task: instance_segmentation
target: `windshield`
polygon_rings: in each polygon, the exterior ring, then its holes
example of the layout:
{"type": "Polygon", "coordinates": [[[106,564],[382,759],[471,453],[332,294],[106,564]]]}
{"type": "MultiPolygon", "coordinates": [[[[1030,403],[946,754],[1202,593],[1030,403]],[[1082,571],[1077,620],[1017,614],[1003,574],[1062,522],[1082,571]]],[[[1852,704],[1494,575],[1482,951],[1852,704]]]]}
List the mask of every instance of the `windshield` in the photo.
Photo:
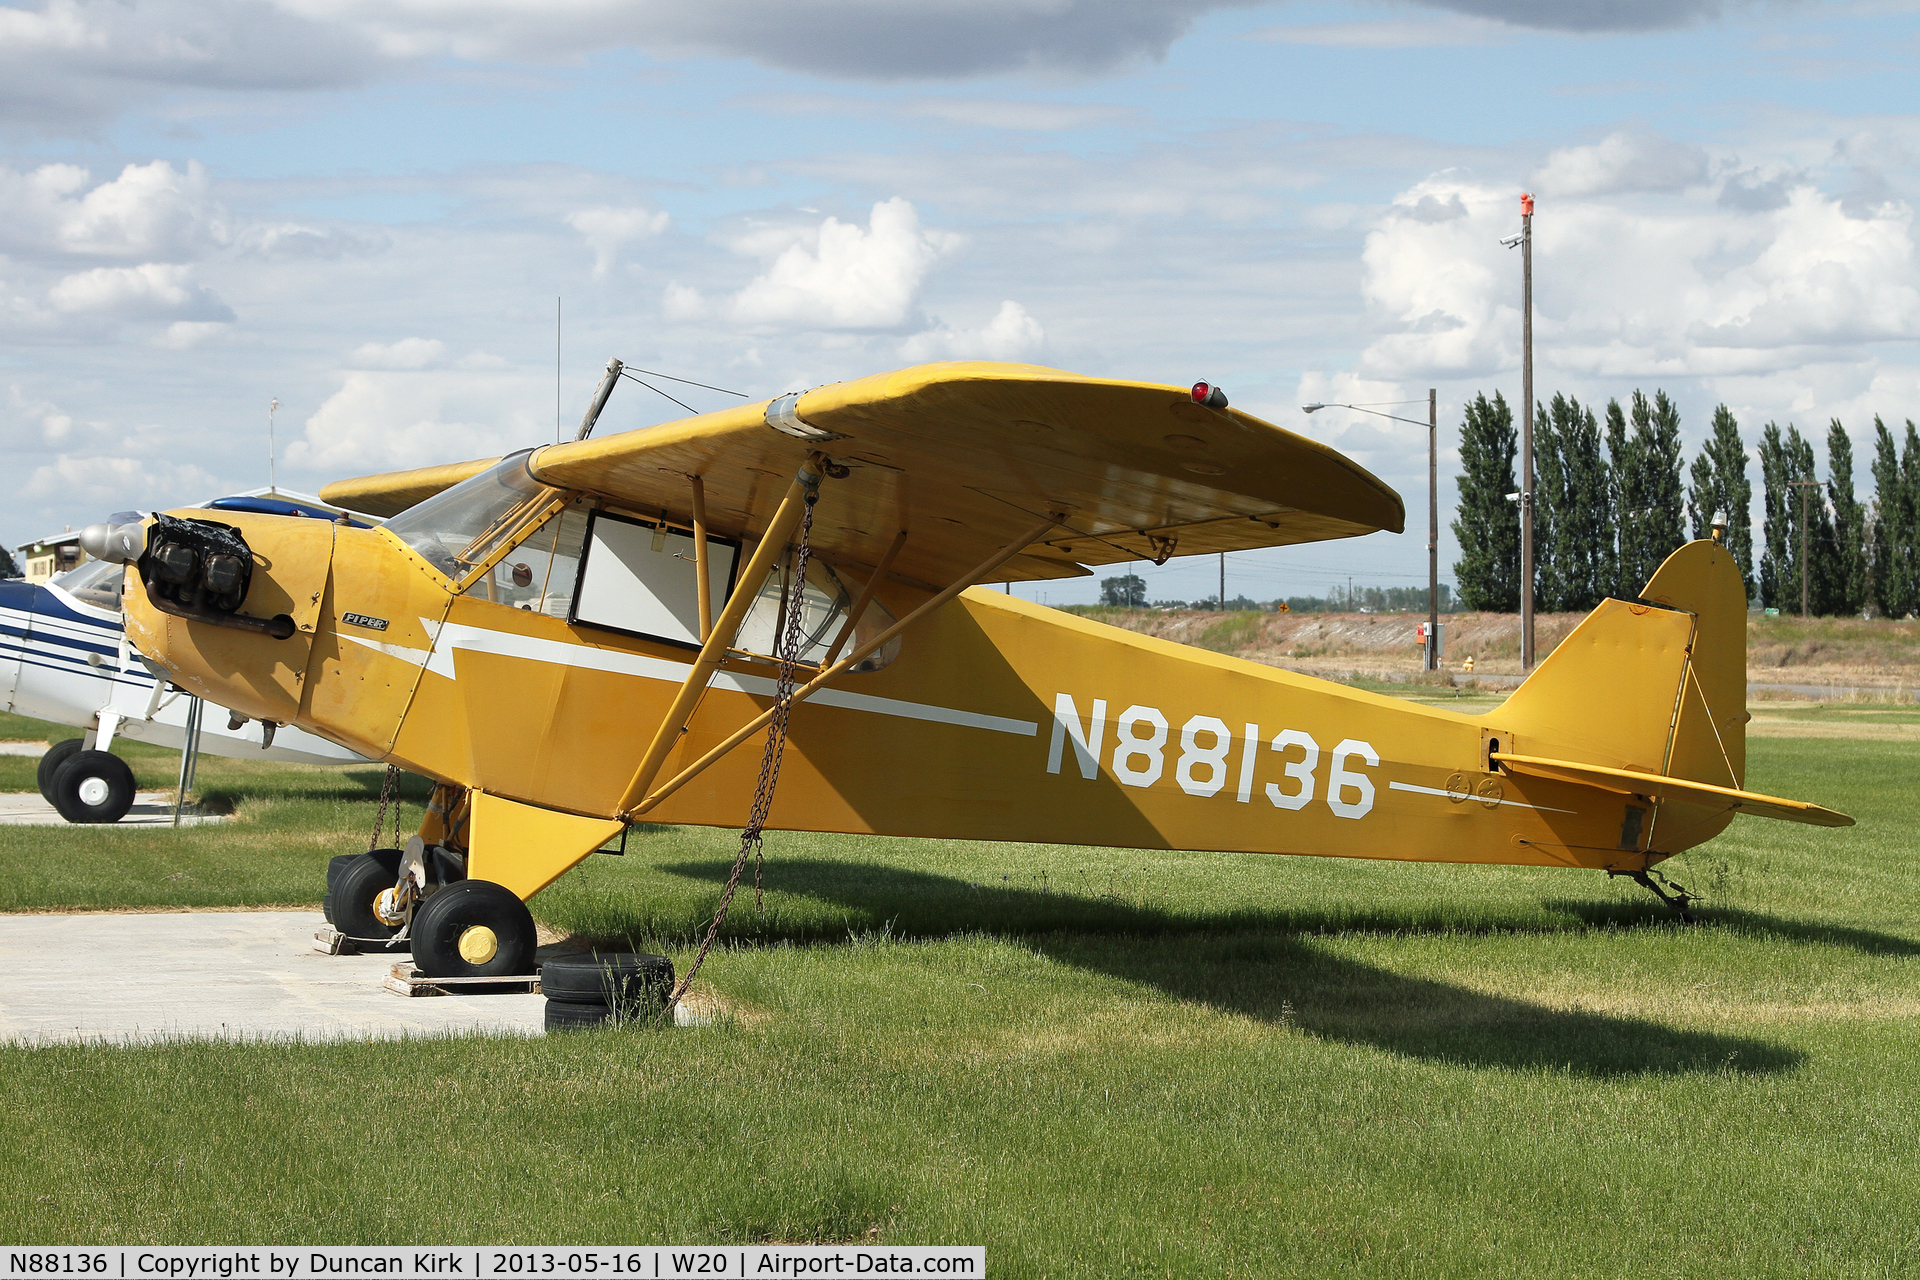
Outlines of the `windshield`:
{"type": "Polygon", "coordinates": [[[462,578],[559,492],[534,480],[526,465],[532,450],[524,450],[506,457],[494,466],[414,506],[389,520],[384,526],[451,579],[462,578]]]}
{"type": "Polygon", "coordinates": [[[126,568],[120,564],[103,560],[92,560],[53,579],[51,585],[55,585],[79,602],[112,612],[120,611],[126,568]]]}
{"type": "Polygon", "coordinates": [[[464,595],[564,619],[570,614],[588,518],[584,508],[558,512],[467,588],[464,595]]]}

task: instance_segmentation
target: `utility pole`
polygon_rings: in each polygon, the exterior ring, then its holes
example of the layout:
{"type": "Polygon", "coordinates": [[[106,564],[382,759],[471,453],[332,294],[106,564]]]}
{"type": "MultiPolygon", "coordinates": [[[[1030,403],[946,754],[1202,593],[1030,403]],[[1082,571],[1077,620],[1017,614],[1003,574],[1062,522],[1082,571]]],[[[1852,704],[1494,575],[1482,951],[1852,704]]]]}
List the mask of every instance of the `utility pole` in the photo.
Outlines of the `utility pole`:
{"type": "Polygon", "coordinates": [[[270,481],[269,492],[277,495],[276,456],[274,418],[280,403],[276,396],[270,400],[269,413],[269,475],[270,481]]]}
{"type": "Polygon", "coordinates": [[[1531,223],[1535,205],[1530,192],[1521,195],[1522,226],[1521,243],[1523,262],[1523,402],[1521,504],[1521,554],[1520,581],[1522,671],[1531,671],[1535,661],[1534,598],[1534,565],[1533,422],[1534,410],[1532,316],[1531,223]]]}
{"type": "Polygon", "coordinates": [[[1807,490],[1820,484],[1817,480],[1811,479],[1789,483],[1785,486],[1800,489],[1801,506],[1802,552],[1799,568],[1802,588],[1802,617],[1804,622],[1810,617],[1809,602],[1809,582],[1810,576],[1808,495],[1807,490]]]}
{"type": "Polygon", "coordinates": [[[1437,388],[1430,388],[1428,400],[1429,414],[1429,618],[1423,670],[1432,671],[1437,669],[1440,650],[1438,637],[1437,550],[1438,517],[1437,506],[1437,388]]]}
{"type": "Polygon", "coordinates": [[[1226,607],[1224,568],[1225,563],[1223,551],[1219,555],[1219,606],[1221,611],[1225,613],[1226,607]]]}

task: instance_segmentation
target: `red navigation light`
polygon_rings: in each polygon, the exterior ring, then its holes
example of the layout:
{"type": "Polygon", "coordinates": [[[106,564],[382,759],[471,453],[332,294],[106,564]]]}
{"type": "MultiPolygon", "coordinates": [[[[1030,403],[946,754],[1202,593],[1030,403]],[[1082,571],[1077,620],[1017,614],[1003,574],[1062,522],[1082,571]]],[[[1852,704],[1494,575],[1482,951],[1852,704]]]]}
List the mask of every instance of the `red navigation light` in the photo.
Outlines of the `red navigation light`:
{"type": "Polygon", "coordinates": [[[1192,385],[1191,395],[1194,402],[1216,409],[1224,409],[1228,404],[1228,400],[1223,390],[1215,385],[1202,380],[1192,385]]]}

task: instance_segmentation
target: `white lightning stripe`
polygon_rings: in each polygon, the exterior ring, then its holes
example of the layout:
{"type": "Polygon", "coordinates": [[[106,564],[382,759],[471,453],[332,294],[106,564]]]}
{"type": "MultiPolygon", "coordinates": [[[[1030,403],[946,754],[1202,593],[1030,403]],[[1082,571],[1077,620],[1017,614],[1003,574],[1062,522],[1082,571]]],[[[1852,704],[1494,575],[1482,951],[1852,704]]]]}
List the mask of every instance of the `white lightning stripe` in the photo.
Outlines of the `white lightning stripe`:
{"type": "MultiPolygon", "coordinates": [[[[1453,793],[1439,789],[1394,781],[1388,783],[1389,789],[1453,799],[1453,793]]],[[[1533,805],[1511,800],[1501,799],[1495,802],[1498,805],[1526,808],[1531,810],[1566,813],[1577,813],[1577,811],[1537,805],[1533,805]]],[[[1484,805],[1487,800],[1483,797],[1475,795],[1467,797],[1484,805]]]]}
{"type": "Polygon", "coordinates": [[[417,666],[426,667],[431,657],[431,651],[388,643],[372,641],[359,636],[339,632],[339,638],[356,643],[417,666]]]}
{"type": "MultiPolygon", "coordinates": [[[[456,679],[456,652],[463,650],[682,684],[692,664],[653,657],[452,623],[434,624],[423,618],[431,634],[437,629],[436,643],[424,669],[450,679],[456,679]]],[[[976,728],[1028,737],[1037,735],[1038,723],[828,688],[808,697],[807,702],[897,717],[976,728]]],[[[767,677],[720,672],[713,679],[712,688],[772,697],[776,683],[767,677]]]]}

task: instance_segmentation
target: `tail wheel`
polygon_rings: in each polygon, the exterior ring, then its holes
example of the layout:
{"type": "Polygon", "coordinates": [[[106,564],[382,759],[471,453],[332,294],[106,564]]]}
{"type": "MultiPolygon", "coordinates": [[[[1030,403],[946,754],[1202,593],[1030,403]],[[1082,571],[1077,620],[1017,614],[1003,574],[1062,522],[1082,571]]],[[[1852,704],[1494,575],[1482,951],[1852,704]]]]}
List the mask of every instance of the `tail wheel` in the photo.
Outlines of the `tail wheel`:
{"type": "Polygon", "coordinates": [[[73,823],[113,823],[119,821],[132,806],[135,796],[135,780],[131,770],[123,760],[108,751],[76,751],[54,771],[49,798],[62,817],[73,823]]]}
{"type": "Polygon", "coordinates": [[[40,759],[37,769],[37,786],[44,799],[53,804],[52,784],[58,769],[83,749],[84,739],[74,738],[53,744],[40,759]]]}
{"type": "Polygon", "coordinates": [[[414,912],[411,935],[415,965],[425,977],[500,977],[532,974],[537,940],[533,918],[523,901],[502,886],[488,881],[463,880],[434,891],[414,912]]]}

